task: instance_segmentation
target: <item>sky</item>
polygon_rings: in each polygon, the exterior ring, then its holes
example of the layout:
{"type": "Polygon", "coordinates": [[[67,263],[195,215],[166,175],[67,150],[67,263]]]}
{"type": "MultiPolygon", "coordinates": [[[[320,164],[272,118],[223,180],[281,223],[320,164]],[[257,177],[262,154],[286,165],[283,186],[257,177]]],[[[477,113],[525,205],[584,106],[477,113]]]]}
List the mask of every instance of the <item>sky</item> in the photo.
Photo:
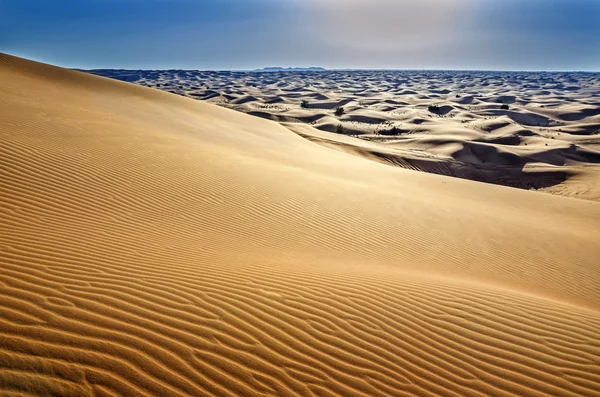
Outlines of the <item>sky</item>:
{"type": "Polygon", "coordinates": [[[548,70],[600,71],[600,0],[0,0],[0,51],[61,66],[86,69],[97,68],[237,70],[277,66],[382,69],[548,70]]]}

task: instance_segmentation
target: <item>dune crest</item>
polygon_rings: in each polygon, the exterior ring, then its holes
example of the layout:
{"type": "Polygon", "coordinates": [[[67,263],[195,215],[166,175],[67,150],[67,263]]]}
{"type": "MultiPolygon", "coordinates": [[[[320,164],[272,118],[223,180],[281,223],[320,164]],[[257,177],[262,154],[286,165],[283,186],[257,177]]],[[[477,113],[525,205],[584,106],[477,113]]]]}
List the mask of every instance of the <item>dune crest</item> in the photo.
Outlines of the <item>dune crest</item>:
{"type": "Polygon", "coordinates": [[[595,396],[600,388],[600,203],[490,185],[387,166],[312,143],[277,123],[163,92],[0,54],[0,223],[0,395],[120,396],[247,396],[251,395],[304,396],[595,396]]]}

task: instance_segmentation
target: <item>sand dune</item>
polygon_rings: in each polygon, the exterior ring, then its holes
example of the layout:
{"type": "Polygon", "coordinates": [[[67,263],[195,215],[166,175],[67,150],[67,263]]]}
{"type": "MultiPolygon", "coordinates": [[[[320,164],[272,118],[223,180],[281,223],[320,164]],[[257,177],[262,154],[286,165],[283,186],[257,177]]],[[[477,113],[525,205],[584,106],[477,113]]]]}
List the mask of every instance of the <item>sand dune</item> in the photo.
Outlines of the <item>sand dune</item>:
{"type": "MultiPolygon", "coordinates": [[[[0,306],[0,395],[121,396],[362,396],[599,396],[600,384],[600,203],[422,173],[365,159],[381,152],[382,144],[316,130],[306,124],[295,124],[296,133],[277,123],[164,92],[0,55],[0,157],[1,161],[0,306]]],[[[490,155],[509,160],[515,156],[498,151],[490,155]]],[[[391,157],[403,145],[387,145],[391,157]]]]}
{"type": "MultiPolygon", "coordinates": [[[[592,200],[600,201],[600,73],[574,73],[409,71],[353,71],[253,73],[233,72],[94,70],[93,73],[165,90],[213,103],[256,116],[284,123],[294,131],[299,130],[292,123],[303,123],[321,131],[336,132],[377,142],[381,153],[388,153],[393,145],[396,159],[386,164],[462,178],[592,200]],[[496,153],[509,153],[518,157],[508,163],[496,153]],[[421,164],[417,157],[428,156],[427,165],[421,164]],[[573,151],[586,152],[586,156],[572,156],[573,151]],[[453,140],[451,148],[444,144],[450,135],[453,140]],[[334,112],[339,106],[345,110],[341,115],[334,112]],[[561,161],[547,162],[548,156],[561,161]],[[474,151],[478,152],[472,156],[463,156],[474,151]]],[[[329,148],[347,150],[330,144],[338,138],[329,137],[329,148]]],[[[356,141],[353,146],[363,146],[362,141],[356,141]]]]}

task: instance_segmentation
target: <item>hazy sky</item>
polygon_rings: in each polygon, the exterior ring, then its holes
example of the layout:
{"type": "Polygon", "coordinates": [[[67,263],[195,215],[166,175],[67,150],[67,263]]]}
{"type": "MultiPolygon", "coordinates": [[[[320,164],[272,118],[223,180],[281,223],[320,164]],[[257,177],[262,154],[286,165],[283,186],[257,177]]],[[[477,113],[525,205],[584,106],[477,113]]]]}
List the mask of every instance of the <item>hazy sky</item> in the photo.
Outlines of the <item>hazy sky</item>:
{"type": "Polygon", "coordinates": [[[247,69],[268,66],[320,66],[331,68],[468,69],[525,70],[600,70],[600,0],[0,0],[0,51],[64,66],[84,68],[124,68],[247,69]]]}

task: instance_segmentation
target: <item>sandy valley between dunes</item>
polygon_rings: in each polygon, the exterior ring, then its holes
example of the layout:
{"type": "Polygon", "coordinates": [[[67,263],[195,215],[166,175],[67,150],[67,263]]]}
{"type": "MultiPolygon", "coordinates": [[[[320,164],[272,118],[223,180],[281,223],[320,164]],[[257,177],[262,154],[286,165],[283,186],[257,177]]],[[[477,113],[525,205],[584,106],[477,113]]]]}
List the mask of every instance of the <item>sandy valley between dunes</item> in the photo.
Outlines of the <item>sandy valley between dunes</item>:
{"type": "MultiPolygon", "coordinates": [[[[412,93],[405,98],[413,110],[404,110],[391,98],[388,106],[400,108],[389,122],[413,133],[388,139],[372,133],[370,141],[323,131],[339,122],[366,134],[374,117],[386,118],[386,111],[355,99],[342,104],[348,111],[339,118],[321,107],[333,93],[304,109],[298,104],[270,115],[283,123],[322,112],[313,125],[293,123],[296,133],[278,123],[178,95],[0,54],[0,396],[600,396],[600,207],[596,174],[598,117],[597,81],[584,76],[558,90],[542,86],[527,89],[552,92],[543,109],[539,91],[527,102],[505,82],[487,102],[463,89],[461,93],[412,93]],[[410,168],[446,166],[449,174],[484,161],[554,178],[552,172],[574,174],[563,180],[534,187],[587,200],[450,177],[440,172],[416,172],[410,168]],[[429,102],[455,103],[443,116],[429,114],[429,102]],[[497,99],[511,103],[508,112],[498,109],[497,99]],[[515,145],[494,140],[511,135],[515,145]],[[584,87],[570,92],[568,85],[584,87]]],[[[245,103],[251,107],[261,102],[256,98],[245,103]]]]}

